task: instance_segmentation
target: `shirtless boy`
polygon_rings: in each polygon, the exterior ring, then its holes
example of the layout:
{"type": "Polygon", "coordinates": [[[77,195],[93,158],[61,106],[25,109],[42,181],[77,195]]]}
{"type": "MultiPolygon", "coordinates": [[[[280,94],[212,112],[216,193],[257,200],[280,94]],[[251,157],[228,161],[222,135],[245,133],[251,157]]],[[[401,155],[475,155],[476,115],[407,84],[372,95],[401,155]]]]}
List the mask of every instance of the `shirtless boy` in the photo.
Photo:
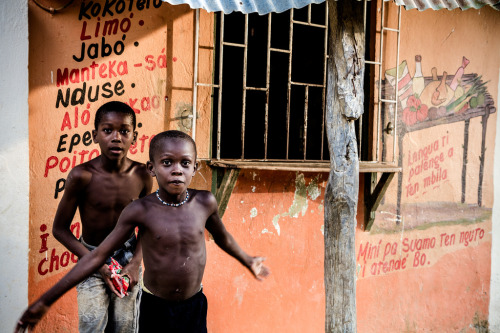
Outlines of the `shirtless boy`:
{"type": "Polygon", "coordinates": [[[52,303],[101,265],[114,249],[127,239],[137,225],[139,229],[139,239],[142,246],[145,270],[143,284],[143,296],[141,301],[139,331],[143,333],[158,332],[191,333],[206,333],[206,318],[207,306],[206,299],[201,289],[201,283],[206,263],[205,228],[211,233],[217,245],[249,269],[254,276],[260,280],[269,274],[268,268],[263,265],[263,257],[251,257],[243,251],[225,228],[218,214],[217,203],[214,196],[210,192],[187,189],[197,169],[195,142],[187,135],[178,131],[166,131],[155,136],[150,145],[150,161],[146,164],[151,176],[156,177],[159,187],[157,192],[133,202],[124,209],[115,228],[96,250],[83,257],[75,267],[53,287],[27,309],[19,321],[16,330],[34,326],[48,309],[52,303]]]}
{"type": "MultiPolygon", "coordinates": [[[[144,164],[130,160],[127,155],[130,146],[135,142],[137,136],[135,112],[127,104],[120,102],[108,102],[99,108],[95,117],[95,128],[92,133],[94,142],[99,144],[101,156],[75,167],[68,175],[63,196],[58,207],[53,224],[53,235],[68,249],[80,258],[95,248],[108,236],[115,226],[122,210],[131,202],[150,193],[153,181],[144,164]],[[70,230],[70,225],[78,207],[82,225],[82,237],[77,240],[70,230]]],[[[127,239],[120,243],[120,249],[110,255],[124,267],[122,273],[130,278],[129,297],[121,298],[114,294],[115,290],[110,278],[111,273],[108,267],[111,258],[87,279],[77,286],[77,293],[80,333],[113,332],[137,332],[138,294],[141,288],[137,284],[139,280],[139,273],[142,257],[141,249],[132,230],[127,235],[127,239]]]]}

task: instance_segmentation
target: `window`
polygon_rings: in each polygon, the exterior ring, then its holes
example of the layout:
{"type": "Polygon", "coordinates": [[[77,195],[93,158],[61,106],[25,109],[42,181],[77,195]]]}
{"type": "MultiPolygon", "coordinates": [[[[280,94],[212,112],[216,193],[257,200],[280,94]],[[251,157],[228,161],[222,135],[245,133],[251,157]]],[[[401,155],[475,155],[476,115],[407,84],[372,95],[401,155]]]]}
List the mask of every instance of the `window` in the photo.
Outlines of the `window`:
{"type": "MultiPolygon", "coordinates": [[[[199,83],[195,77],[196,86],[212,87],[212,161],[230,160],[234,162],[290,163],[298,162],[329,169],[329,157],[325,118],[326,76],[328,56],[328,21],[327,2],[320,4],[312,4],[300,9],[293,9],[283,13],[274,13],[266,15],[233,13],[228,15],[216,13],[216,21],[213,71],[213,83],[199,83]]],[[[395,30],[383,26],[380,15],[384,16],[384,10],[379,11],[375,2],[365,1],[366,58],[365,83],[365,113],[356,123],[361,172],[378,172],[389,164],[397,171],[395,156],[395,123],[394,102],[381,96],[382,55],[388,52],[383,40],[385,35],[395,30]]],[[[196,106],[196,97],[192,102],[196,106]]]]}
{"type": "Polygon", "coordinates": [[[217,159],[231,159],[273,161],[329,161],[324,120],[328,29],[327,22],[326,3],[318,5],[310,5],[299,10],[291,10],[280,14],[274,13],[266,15],[233,13],[228,15],[218,14],[218,25],[216,33],[216,42],[217,48],[214,80],[216,85],[221,87],[219,94],[214,94],[213,157],[217,159]]]}

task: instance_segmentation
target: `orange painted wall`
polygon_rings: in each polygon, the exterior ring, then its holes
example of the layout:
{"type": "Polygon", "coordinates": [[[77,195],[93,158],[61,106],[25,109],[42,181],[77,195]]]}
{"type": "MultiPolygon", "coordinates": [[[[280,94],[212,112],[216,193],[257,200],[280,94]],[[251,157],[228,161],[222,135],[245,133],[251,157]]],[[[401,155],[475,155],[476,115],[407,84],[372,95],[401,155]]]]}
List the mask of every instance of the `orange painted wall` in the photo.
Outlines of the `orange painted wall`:
{"type": "MultiPolygon", "coordinates": [[[[399,112],[399,125],[410,130],[403,137],[401,149],[396,145],[396,154],[403,153],[400,215],[397,209],[398,180],[396,176],[391,184],[381,205],[377,211],[374,224],[370,232],[357,231],[356,238],[358,272],[357,295],[358,332],[475,332],[487,325],[490,294],[491,239],[493,194],[493,151],[496,132],[496,112],[489,115],[484,133],[482,126],[484,120],[480,117],[470,118],[466,171],[463,177],[465,121],[450,120],[473,111],[466,108],[462,110],[453,110],[440,118],[420,120],[410,126],[399,112]],[[479,182],[482,134],[485,133],[484,177],[481,185],[479,182]],[[418,166],[437,158],[440,166],[427,168],[418,166]],[[481,190],[481,206],[478,205],[478,190],[481,190]],[[465,194],[465,201],[461,202],[463,190],[465,194]],[[391,261],[396,265],[390,270],[391,261]]],[[[500,15],[490,7],[479,10],[402,11],[400,63],[406,60],[410,77],[414,77],[416,68],[415,55],[421,55],[423,77],[432,77],[431,69],[435,66],[439,77],[446,71],[452,77],[462,64],[462,58],[466,57],[470,62],[465,69],[464,75],[478,74],[486,85],[486,90],[493,100],[491,106],[497,108],[498,83],[500,64],[500,42],[496,32],[500,27],[500,15]]],[[[387,26],[397,27],[396,5],[388,4],[387,26]]],[[[387,65],[382,72],[396,65],[396,52],[387,50],[384,55],[387,65]]],[[[387,32],[385,36],[388,49],[395,48],[396,34],[387,32]]],[[[358,224],[363,215],[359,206],[358,224]]],[[[471,87],[463,85],[465,92],[471,87]]],[[[435,105],[427,102],[429,109],[435,105]]]]}
{"type": "MultiPolygon", "coordinates": [[[[427,193],[403,197],[399,225],[394,219],[398,184],[393,180],[370,233],[361,230],[363,189],[361,184],[356,241],[358,268],[357,298],[358,306],[358,332],[474,331],[473,326],[488,318],[491,247],[491,224],[493,156],[496,117],[495,113],[490,116],[486,133],[486,154],[481,208],[476,207],[481,139],[481,123],[479,118],[471,119],[470,129],[466,203],[460,204],[461,182],[463,123],[443,124],[407,134],[404,139],[404,151],[414,151],[448,135],[445,149],[454,148],[454,154],[443,162],[448,178],[427,193]],[[417,250],[404,251],[406,244],[426,238],[435,238],[435,247],[418,251],[419,265],[414,267],[417,250]],[[404,268],[384,273],[380,262],[400,259],[406,262],[404,268]],[[477,237],[469,243],[460,242],[460,234],[478,229],[477,237]],[[443,234],[456,236],[453,244],[440,243],[443,234]],[[363,252],[367,244],[379,250],[368,255],[363,252]],[[392,251],[384,256],[387,243],[392,251]]],[[[252,254],[265,256],[273,274],[264,282],[255,281],[241,265],[221,251],[207,235],[208,263],[203,283],[209,301],[208,332],[324,332],[323,243],[323,198],[328,174],[260,171],[241,171],[224,216],[225,225],[245,250],[252,254]]],[[[77,62],[71,57],[81,51],[83,22],[87,22],[88,43],[99,43],[103,35],[93,36],[96,25],[112,18],[100,15],[79,20],[80,4],[76,2],[61,13],[51,16],[30,2],[29,11],[30,37],[30,245],[29,296],[30,302],[56,282],[72,264],[41,274],[38,268],[49,270],[52,251],[62,259],[65,249],[49,234],[58,201],[54,196],[57,181],[68,174],[57,166],[49,169],[45,178],[47,164],[52,155],[60,161],[65,157],[71,159],[83,150],[97,149],[97,145],[75,146],[76,155],[67,151],[72,135],[82,135],[92,129],[94,111],[108,99],[101,97],[95,102],[78,106],[79,116],[78,128],[74,122],[75,106],[55,107],[58,89],[74,89],[83,86],[80,81],[57,87],[57,69],[89,67],[93,59],[77,62]],[[56,152],[63,134],[68,134],[65,152],[56,152]],[[72,128],[62,125],[67,111],[72,128]],[[89,120],[80,118],[85,110],[89,110],[89,120]]],[[[127,61],[128,74],[110,78],[98,78],[87,81],[87,87],[122,80],[125,93],[117,99],[147,108],[149,99],[150,110],[138,109],[139,137],[145,134],[143,152],[140,145],[128,156],[143,162],[147,160],[147,143],[152,134],[170,128],[190,131],[190,122],[185,119],[192,109],[194,12],[187,7],[162,4],[160,8],[127,9],[118,14],[113,8],[114,18],[131,22],[127,32],[105,37],[107,43],[116,43],[125,34],[123,54],[95,58],[96,63],[109,65],[110,61],[127,61]],[[157,67],[159,55],[165,55],[165,68],[157,67]],[[151,104],[155,95],[159,104],[151,104]]],[[[430,75],[431,66],[454,75],[464,55],[471,60],[465,72],[481,75],[496,103],[500,61],[500,40],[494,35],[500,28],[500,15],[489,7],[477,11],[403,11],[400,60],[407,60],[410,74],[415,72],[414,56],[422,55],[424,76],[430,75]]],[[[76,297],[72,290],[54,306],[38,328],[37,332],[77,332],[76,297]]],[[[210,90],[200,87],[198,99],[197,143],[200,159],[210,155],[210,90]]],[[[200,82],[210,82],[212,73],[213,15],[201,10],[200,82]]],[[[211,189],[212,170],[203,163],[192,187],[211,189]]],[[[408,158],[403,162],[403,190],[408,184],[408,158]]],[[[389,4],[389,16],[393,17],[394,4],[389,4]]],[[[423,182],[423,178],[414,177],[415,181],[423,182]]]]}

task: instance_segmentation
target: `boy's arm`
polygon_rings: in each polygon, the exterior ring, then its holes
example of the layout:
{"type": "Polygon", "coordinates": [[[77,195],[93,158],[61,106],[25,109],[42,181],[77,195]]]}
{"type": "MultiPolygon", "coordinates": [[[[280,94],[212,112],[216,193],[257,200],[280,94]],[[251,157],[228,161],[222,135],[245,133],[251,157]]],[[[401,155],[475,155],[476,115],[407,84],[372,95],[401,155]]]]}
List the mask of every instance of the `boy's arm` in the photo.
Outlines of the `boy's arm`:
{"type": "Polygon", "coordinates": [[[90,181],[91,175],[90,173],[86,172],[80,167],[76,167],[68,175],[65,185],[65,190],[57,209],[53,224],[52,232],[55,238],[69,250],[80,258],[89,252],[90,252],[73,234],[70,229],[71,223],[74,217],[78,204],[79,195],[80,195],[90,181]]]}
{"type": "MultiPolygon", "coordinates": [[[[129,263],[122,269],[121,276],[128,276],[129,280],[130,280],[129,285],[129,290],[139,282],[139,278],[140,266],[142,262],[142,246],[140,240],[138,240],[133,257],[129,263]]],[[[112,290],[115,290],[114,286],[112,290]]]]}
{"type": "Polygon", "coordinates": [[[135,217],[140,214],[138,205],[132,203],[124,209],[120,217],[116,226],[104,241],[94,250],[83,256],[73,268],[55,285],[45,293],[41,297],[28,307],[19,320],[14,332],[22,332],[27,328],[31,328],[35,326],[53,303],[65,293],[91,274],[98,268],[103,265],[107,258],[128,239],[135,226],[135,217]]]}
{"type": "Polygon", "coordinates": [[[218,209],[215,197],[210,193],[208,193],[206,198],[205,203],[212,213],[207,220],[206,224],[206,228],[211,234],[218,246],[227,253],[236,259],[251,271],[255,278],[261,280],[269,275],[269,269],[262,262],[266,259],[262,257],[252,257],[242,250],[230,233],[226,229],[221,220],[218,214],[218,209]]]}
{"type": "MultiPolygon", "coordinates": [[[[142,262],[142,246],[140,241],[138,241],[136,247],[133,258],[131,260],[123,269],[121,275],[124,276],[125,275],[129,277],[130,281],[130,288],[136,285],[139,281],[139,276],[140,266],[142,262]]],[[[143,181],[144,187],[139,197],[141,198],[150,194],[152,190],[153,183],[153,179],[145,167],[141,168],[141,172],[140,176],[143,181]]]]}
{"type": "MultiPolygon", "coordinates": [[[[79,197],[90,181],[92,176],[90,172],[85,171],[82,167],[77,167],[72,169],[67,178],[65,185],[65,190],[57,209],[53,224],[52,232],[55,238],[69,250],[80,258],[90,252],[72,233],[70,227],[74,217],[78,204],[79,197]]],[[[107,265],[103,265],[98,269],[104,281],[112,291],[114,288],[111,278],[111,273],[107,265]]]]}

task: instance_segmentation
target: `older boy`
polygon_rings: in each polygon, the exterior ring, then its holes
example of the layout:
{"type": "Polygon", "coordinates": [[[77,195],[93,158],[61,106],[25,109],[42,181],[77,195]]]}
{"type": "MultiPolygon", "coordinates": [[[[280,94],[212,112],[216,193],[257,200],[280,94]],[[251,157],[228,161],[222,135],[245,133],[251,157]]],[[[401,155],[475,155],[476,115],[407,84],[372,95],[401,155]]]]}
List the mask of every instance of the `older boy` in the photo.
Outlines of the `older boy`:
{"type": "MultiPolygon", "coordinates": [[[[130,160],[126,154],[137,138],[135,113],[127,104],[115,101],[104,104],[97,110],[95,118],[95,128],[92,133],[94,142],[99,144],[101,155],[90,161],[75,167],[68,176],[65,187],[65,191],[57,210],[53,225],[53,234],[63,245],[80,258],[98,246],[114,228],[121,212],[132,201],[151,193],[152,180],[144,164],[130,160]],[[82,225],[82,236],[78,241],[70,231],[70,225],[78,207],[82,225]]],[[[137,331],[138,305],[140,286],[137,285],[142,257],[141,249],[132,230],[128,233],[126,242],[120,242],[121,247],[111,256],[124,267],[122,274],[129,276],[131,288],[128,297],[122,299],[114,294],[115,290],[110,278],[109,257],[99,270],[77,286],[77,293],[79,320],[79,329],[80,333],[113,332],[129,333],[137,331]]]]}
{"type": "Polygon", "coordinates": [[[75,268],[26,310],[17,326],[17,330],[35,325],[54,301],[100,266],[113,250],[126,239],[132,230],[138,225],[140,240],[142,245],[145,269],[144,280],[144,292],[141,306],[139,330],[145,332],[206,333],[206,299],[202,292],[201,283],[206,263],[206,252],[204,232],[205,228],[211,233],[217,245],[249,269],[258,280],[270,274],[267,267],[262,264],[263,258],[250,256],[243,251],[225,228],[218,214],[216,198],[209,192],[190,189],[188,187],[196,171],[196,147],[194,141],[184,133],[177,131],[166,131],[155,136],[150,145],[150,160],[147,167],[152,176],[156,177],[159,187],[158,191],[132,203],[124,209],[115,228],[97,249],[82,258],[75,268]]]}

